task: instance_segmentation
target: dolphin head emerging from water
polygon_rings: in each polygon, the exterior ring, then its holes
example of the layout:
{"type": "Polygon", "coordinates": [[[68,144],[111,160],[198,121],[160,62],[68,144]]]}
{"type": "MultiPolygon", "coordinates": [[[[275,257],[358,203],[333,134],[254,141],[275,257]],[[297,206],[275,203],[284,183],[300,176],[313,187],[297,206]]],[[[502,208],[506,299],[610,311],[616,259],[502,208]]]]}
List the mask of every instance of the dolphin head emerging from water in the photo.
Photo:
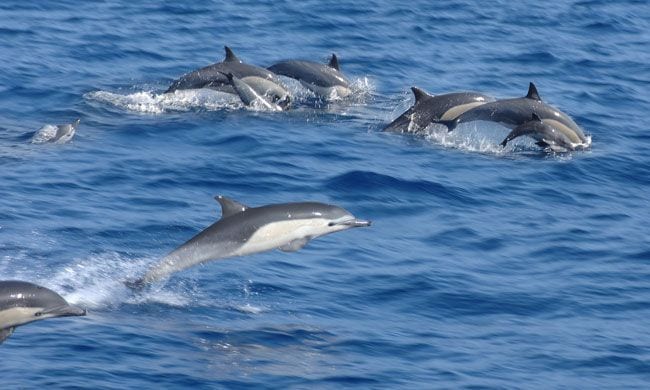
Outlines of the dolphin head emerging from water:
{"type": "Polygon", "coordinates": [[[76,316],[82,316],[86,315],[86,310],[75,306],[70,305],[57,293],[44,287],[32,283],[21,281],[0,281],[0,343],[12,334],[15,327],[32,322],[55,317],[76,316]]]}

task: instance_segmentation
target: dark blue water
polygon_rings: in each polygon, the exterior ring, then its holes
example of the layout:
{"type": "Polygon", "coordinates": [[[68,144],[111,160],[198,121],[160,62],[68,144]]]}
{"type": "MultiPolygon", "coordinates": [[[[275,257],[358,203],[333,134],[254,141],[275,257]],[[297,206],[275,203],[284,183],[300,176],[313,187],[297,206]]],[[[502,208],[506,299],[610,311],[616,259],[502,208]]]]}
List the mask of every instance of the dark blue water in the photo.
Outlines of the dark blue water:
{"type": "Polygon", "coordinates": [[[0,12],[0,279],[26,279],[56,290],[70,302],[89,308],[88,317],[47,320],[22,327],[0,347],[1,388],[342,388],[648,388],[650,381],[650,126],[650,7],[646,1],[471,2],[467,1],[219,2],[105,2],[4,0],[0,12]],[[149,265],[218,218],[217,193],[251,205],[310,200],[334,203],[374,222],[373,226],[321,237],[296,253],[273,252],[211,263],[180,273],[143,295],[132,295],[120,281],[141,275],[149,265]],[[592,136],[592,150],[560,155],[546,154],[524,139],[503,150],[498,144],[509,130],[482,122],[420,138],[379,131],[413,102],[409,87],[416,85],[432,93],[475,89],[501,98],[523,96],[530,81],[535,82],[543,99],[569,114],[592,136]],[[160,96],[171,81],[186,72],[222,60],[224,44],[247,62],[266,66],[283,59],[299,58],[325,61],[333,51],[356,89],[352,99],[318,104],[295,83],[290,88],[299,96],[297,109],[281,114],[244,109],[233,97],[203,90],[160,96]],[[82,122],[74,139],[68,144],[32,144],[31,139],[43,125],[70,122],[79,116],[82,122]]]}

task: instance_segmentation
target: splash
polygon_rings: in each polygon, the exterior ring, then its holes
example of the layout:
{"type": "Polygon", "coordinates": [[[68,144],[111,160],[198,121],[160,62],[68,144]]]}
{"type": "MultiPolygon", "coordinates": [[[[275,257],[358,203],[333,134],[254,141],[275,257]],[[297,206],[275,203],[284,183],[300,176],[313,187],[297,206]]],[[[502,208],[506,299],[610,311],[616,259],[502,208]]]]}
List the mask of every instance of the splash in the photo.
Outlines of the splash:
{"type": "Polygon", "coordinates": [[[172,93],[160,94],[148,91],[142,91],[129,94],[122,94],[105,91],[97,91],[86,93],[83,98],[114,106],[128,111],[151,114],[160,114],[168,112],[184,112],[194,110],[203,110],[214,111],[228,109],[236,109],[244,106],[236,95],[220,92],[209,89],[196,89],[194,90],[177,90],[172,93]]]}
{"type": "MultiPolygon", "coordinates": [[[[46,124],[38,130],[36,132],[32,138],[30,143],[39,144],[47,143],[55,139],[58,128],[56,125],[46,124]]],[[[60,139],[53,143],[66,143],[70,138],[62,138],[60,139]]]]}
{"type": "Polygon", "coordinates": [[[171,306],[188,306],[192,301],[192,294],[176,286],[155,286],[140,293],[135,294],[124,285],[124,281],[133,279],[141,275],[150,263],[155,260],[148,258],[129,258],[113,252],[94,255],[84,259],[76,260],[53,273],[49,270],[39,270],[35,272],[34,268],[26,268],[14,271],[11,276],[5,276],[8,272],[3,272],[3,278],[30,281],[51,289],[62,295],[69,303],[91,309],[100,309],[114,308],[123,304],[159,303],[171,306]]]}

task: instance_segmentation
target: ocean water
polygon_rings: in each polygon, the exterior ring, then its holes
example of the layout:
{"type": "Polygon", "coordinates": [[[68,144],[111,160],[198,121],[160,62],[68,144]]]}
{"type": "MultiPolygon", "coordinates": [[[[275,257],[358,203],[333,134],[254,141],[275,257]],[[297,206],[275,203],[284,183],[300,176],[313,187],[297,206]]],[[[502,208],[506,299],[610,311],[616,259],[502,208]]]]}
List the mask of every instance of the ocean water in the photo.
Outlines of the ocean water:
{"type": "Polygon", "coordinates": [[[410,388],[646,388],[650,387],[650,128],[650,5],[645,1],[414,1],[406,3],[387,1],[192,2],[66,1],[31,2],[4,0],[0,8],[0,279],[28,280],[56,290],[70,302],[88,308],[88,317],[45,320],[21,327],[0,348],[1,388],[410,388]],[[371,228],[350,230],[318,238],[297,253],[272,252],[214,262],[181,272],[143,294],[132,294],[121,281],[142,275],[149,265],[219,218],[218,193],[251,205],[312,200],[337,204],[374,223],[371,228]],[[449,134],[434,129],[427,137],[383,133],[380,129],[412,104],[411,85],[436,93],[473,90],[504,98],[523,96],[530,81],[535,82],[543,99],[572,116],[592,137],[591,150],[549,155],[522,138],[503,150],[498,144],[509,131],[495,124],[475,121],[449,134]],[[168,97],[161,94],[172,80],[189,71],[222,60],[226,44],[244,61],[262,66],[298,58],[325,62],[335,52],[355,91],[351,98],[323,103],[287,80],[298,102],[292,111],[276,113],[247,109],[231,96],[209,91],[185,91],[168,97]],[[72,142],[61,144],[31,142],[45,127],[78,119],[82,121],[72,142]]]}

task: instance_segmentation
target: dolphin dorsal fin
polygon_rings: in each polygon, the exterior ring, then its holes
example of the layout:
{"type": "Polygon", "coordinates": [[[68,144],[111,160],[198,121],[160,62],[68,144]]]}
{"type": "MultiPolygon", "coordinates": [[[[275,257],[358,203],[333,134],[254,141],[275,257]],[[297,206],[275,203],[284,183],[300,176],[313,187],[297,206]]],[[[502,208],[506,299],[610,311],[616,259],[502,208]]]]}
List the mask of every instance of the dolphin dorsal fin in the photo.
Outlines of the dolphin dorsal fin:
{"type": "Polygon", "coordinates": [[[416,103],[422,99],[429,97],[431,97],[432,96],[423,90],[417,87],[412,87],[411,89],[415,97],[415,99],[416,103]]]}
{"type": "Polygon", "coordinates": [[[339,63],[336,54],[332,54],[330,61],[328,62],[328,66],[338,71],[340,71],[339,63]]]}
{"type": "Polygon", "coordinates": [[[532,120],[535,121],[542,122],[542,120],[536,113],[532,113],[532,120]]]}
{"type": "Polygon", "coordinates": [[[530,82],[528,91],[526,97],[526,98],[540,101],[542,100],[538,93],[537,89],[534,83],[532,82],[530,82]]]}
{"type": "Polygon", "coordinates": [[[226,54],[226,56],[224,60],[224,62],[237,62],[241,63],[242,62],[233,52],[228,46],[224,46],[226,54]]]}
{"type": "Polygon", "coordinates": [[[231,199],[219,195],[215,197],[215,201],[216,200],[220,203],[222,210],[222,219],[230,216],[244,211],[248,209],[249,207],[245,205],[231,199]]]}

